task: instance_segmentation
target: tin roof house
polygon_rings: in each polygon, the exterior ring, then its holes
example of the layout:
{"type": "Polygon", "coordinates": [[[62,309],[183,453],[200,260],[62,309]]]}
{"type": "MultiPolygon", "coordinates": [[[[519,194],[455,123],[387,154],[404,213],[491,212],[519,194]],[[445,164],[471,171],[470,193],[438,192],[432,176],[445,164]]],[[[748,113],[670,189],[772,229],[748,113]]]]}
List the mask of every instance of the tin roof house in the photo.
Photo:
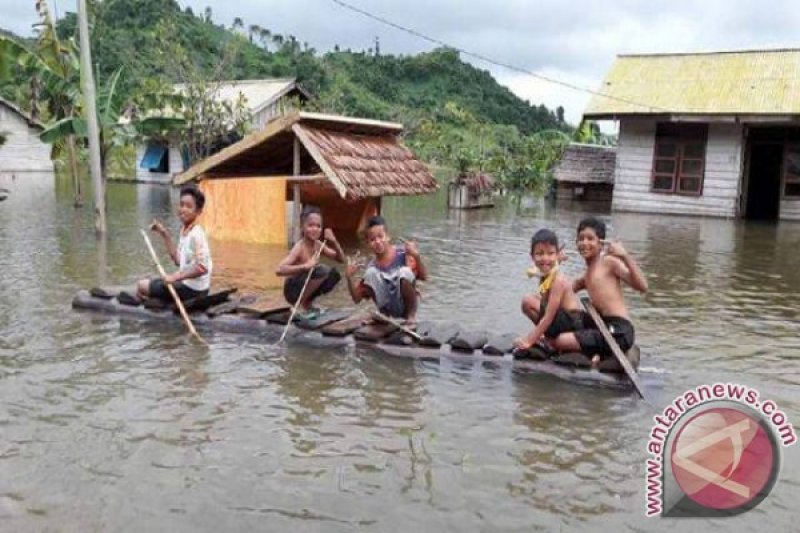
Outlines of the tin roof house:
{"type": "Polygon", "coordinates": [[[618,56],[597,94],[593,97],[584,113],[584,119],[619,121],[619,136],[615,166],[612,210],[700,215],[768,220],[800,218],[800,48],[725,52],[618,56]]]}

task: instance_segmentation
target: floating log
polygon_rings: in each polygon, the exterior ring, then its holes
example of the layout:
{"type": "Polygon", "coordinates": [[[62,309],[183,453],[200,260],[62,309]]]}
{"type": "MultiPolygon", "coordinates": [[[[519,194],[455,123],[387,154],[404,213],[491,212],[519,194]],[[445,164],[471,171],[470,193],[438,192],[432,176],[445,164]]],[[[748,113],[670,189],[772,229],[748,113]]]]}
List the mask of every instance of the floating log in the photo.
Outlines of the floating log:
{"type": "Polygon", "coordinates": [[[453,349],[464,351],[471,352],[477,349],[482,349],[488,341],[488,334],[484,332],[465,332],[461,331],[450,342],[453,349]]]}
{"type": "Polygon", "coordinates": [[[322,313],[319,316],[312,320],[306,320],[296,317],[295,318],[294,323],[300,328],[308,330],[316,330],[329,324],[343,320],[351,316],[351,312],[347,310],[330,310],[322,313]]]}
{"type": "Polygon", "coordinates": [[[494,334],[489,337],[487,344],[483,348],[483,353],[490,355],[501,356],[505,354],[513,352],[513,342],[516,336],[513,334],[501,334],[503,335],[494,334]]]}
{"type": "Polygon", "coordinates": [[[280,312],[289,310],[291,307],[282,296],[260,296],[254,301],[243,302],[237,309],[238,312],[251,314],[259,317],[263,317],[272,313],[280,312]]]}
{"type": "MultiPolygon", "coordinates": [[[[361,313],[337,313],[342,319],[311,330],[301,331],[291,337],[292,341],[320,347],[338,347],[356,344],[366,350],[374,349],[380,352],[396,356],[435,360],[450,358],[465,362],[474,360],[477,364],[505,365],[512,365],[515,370],[547,374],[573,382],[633,390],[629,381],[622,373],[604,373],[594,369],[585,368],[588,358],[573,361],[583,367],[560,365],[553,361],[517,360],[508,355],[489,355],[494,349],[505,353],[514,337],[510,334],[494,336],[484,346],[485,352],[478,350],[467,352],[459,351],[446,343],[435,346],[414,343],[408,344],[410,337],[397,331],[395,327],[387,324],[374,324],[364,327],[360,326],[365,316],[361,313]]],[[[203,313],[194,312],[191,319],[200,328],[208,328],[217,331],[278,336],[284,328],[252,314],[230,313],[208,317],[210,309],[203,313]]],[[[166,320],[177,321],[175,314],[168,310],[150,310],[142,306],[123,305],[117,298],[107,299],[92,296],[89,291],[78,291],[72,303],[74,308],[99,312],[106,316],[114,315],[162,322],[166,320]]],[[[420,325],[418,331],[436,342],[443,337],[453,338],[459,335],[453,324],[429,323],[420,325]]],[[[638,363],[638,349],[634,348],[627,354],[634,364],[638,363]]],[[[564,364],[577,355],[573,354],[566,354],[558,359],[564,364]]]]}

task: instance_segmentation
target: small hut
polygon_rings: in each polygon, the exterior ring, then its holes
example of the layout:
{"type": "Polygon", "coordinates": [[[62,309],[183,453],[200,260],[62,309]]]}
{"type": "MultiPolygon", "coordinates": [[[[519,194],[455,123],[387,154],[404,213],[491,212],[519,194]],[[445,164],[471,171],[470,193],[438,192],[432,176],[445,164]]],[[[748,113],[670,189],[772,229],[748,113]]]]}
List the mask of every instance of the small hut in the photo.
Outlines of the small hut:
{"type": "Polygon", "coordinates": [[[0,174],[6,173],[13,174],[27,172],[54,172],[54,167],[50,156],[52,147],[38,138],[44,126],[13,103],[0,97],[0,174]]]}
{"type": "Polygon", "coordinates": [[[494,180],[492,176],[487,173],[477,172],[462,172],[453,180],[448,184],[448,207],[456,209],[467,209],[487,207],[493,207],[494,203],[493,200],[494,180]]]}
{"type": "Polygon", "coordinates": [[[368,217],[380,213],[382,196],[391,195],[417,195],[435,192],[439,186],[425,164],[416,159],[410,150],[401,144],[398,138],[403,129],[402,124],[307,112],[294,112],[269,123],[264,130],[250,134],[238,142],[199,162],[173,179],[176,186],[195,180],[208,197],[202,220],[214,238],[277,244],[287,244],[291,225],[293,240],[299,237],[299,214],[303,204],[314,204],[320,207],[327,226],[342,235],[354,235],[363,229],[368,217]]]}
{"type": "Polygon", "coordinates": [[[553,168],[553,175],[557,200],[571,200],[611,202],[614,184],[614,175],[616,160],[616,147],[577,143],[571,143],[565,150],[560,160],[553,168]]]}

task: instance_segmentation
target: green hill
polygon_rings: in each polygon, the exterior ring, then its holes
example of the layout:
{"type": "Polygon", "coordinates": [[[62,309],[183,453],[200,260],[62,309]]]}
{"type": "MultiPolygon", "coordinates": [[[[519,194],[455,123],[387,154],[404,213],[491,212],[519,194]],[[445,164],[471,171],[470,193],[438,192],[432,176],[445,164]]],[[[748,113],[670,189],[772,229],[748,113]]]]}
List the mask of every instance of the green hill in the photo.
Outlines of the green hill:
{"type": "MultiPolygon", "coordinates": [[[[220,79],[250,79],[266,77],[295,77],[319,98],[315,105],[324,111],[403,122],[407,128],[407,141],[431,162],[454,166],[460,161],[467,166],[492,167],[485,163],[501,152],[506,155],[518,152],[529,136],[547,130],[569,131],[571,127],[563,121],[563,109],[556,112],[524,101],[496,81],[488,71],[481,70],[461,60],[457,51],[444,48],[409,56],[380,55],[374,50],[363,51],[337,50],[320,53],[291,35],[281,35],[240,20],[231,29],[215,24],[209,7],[202,15],[181,9],[175,0],[107,0],[91,4],[93,57],[101,77],[106,77],[123,65],[122,91],[133,96],[148,80],[183,81],[165,47],[165,41],[183,48],[203,74],[220,79]],[[232,47],[236,48],[235,56],[225,56],[232,47]]],[[[76,35],[76,16],[69,13],[56,23],[61,38],[76,35]]],[[[503,175],[507,168],[496,169],[503,175]]]]}

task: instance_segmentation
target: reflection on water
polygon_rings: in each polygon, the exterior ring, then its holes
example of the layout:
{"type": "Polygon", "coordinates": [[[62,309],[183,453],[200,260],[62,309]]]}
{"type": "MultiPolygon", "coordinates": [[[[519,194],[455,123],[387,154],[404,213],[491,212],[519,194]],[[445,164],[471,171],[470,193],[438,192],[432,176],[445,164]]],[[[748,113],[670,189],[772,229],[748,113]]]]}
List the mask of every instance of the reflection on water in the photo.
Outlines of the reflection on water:
{"type": "MultiPolygon", "coordinates": [[[[270,346],[265,339],[208,332],[208,349],[189,342],[180,323],[146,323],[71,312],[69,302],[76,289],[99,283],[129,283],[154,271],[138,231],[154,217],[164,218],[176,229],[174,190],[155,186],[112,185],[109,189],[109,235],[104,242],[93,239],[91,209],[74,210],[69,182],[44,175],[19,176],[8,199],[0,205],[0,517],[8,530],[236,530],[271,529],[334,531],[368,528],[376,531],[613,528],[666,530],[672,524],[643,520],[644,446],[653,413],[633,396],[512,371],[508,365],[446,360],[437,362],[400,359],[355,347],[270,346]]],[[[574,251],[574,228],[587,211],[608,218],[612,236],[621,238],[646,271],[652,289],[644,297],[628,294],[643,355],[643,380],[659,405],[697,384],[732,380],[756,387],[789,414],[800,412],[798,397],[800,344],[797,336],[800,224],[759,225],[727,220],[596,212],[597,207],[554,207],[538,199],[501,199],[494,210],[447,211],[440,197],[385,200],[385,213],[393,236],[418,239],[432,276],[423,288],[421,319],[456,320],[467,328],[520,332],[529,326],[517,311],[520,297],[535,286],[525,275],[530,234],[547,225],[574,251]]],[[[273,270],[285,249],[214,241],[215,284],[259,292],[279,289],[273,270]]],[[[800,467],[788,452],[777,488],[757,509],[736,519],[736,526],[776,529],[791,527],[792,490],[800,483],[800,467]]],[[[349,303],[343,285],[322,302],[331,308],[349,303]]],[[[582,270],[576,253],[564,267],[570,275],[582,270]]],[[[731,523],[710,521],[704,527],[728,528],[731,523]]]]}

